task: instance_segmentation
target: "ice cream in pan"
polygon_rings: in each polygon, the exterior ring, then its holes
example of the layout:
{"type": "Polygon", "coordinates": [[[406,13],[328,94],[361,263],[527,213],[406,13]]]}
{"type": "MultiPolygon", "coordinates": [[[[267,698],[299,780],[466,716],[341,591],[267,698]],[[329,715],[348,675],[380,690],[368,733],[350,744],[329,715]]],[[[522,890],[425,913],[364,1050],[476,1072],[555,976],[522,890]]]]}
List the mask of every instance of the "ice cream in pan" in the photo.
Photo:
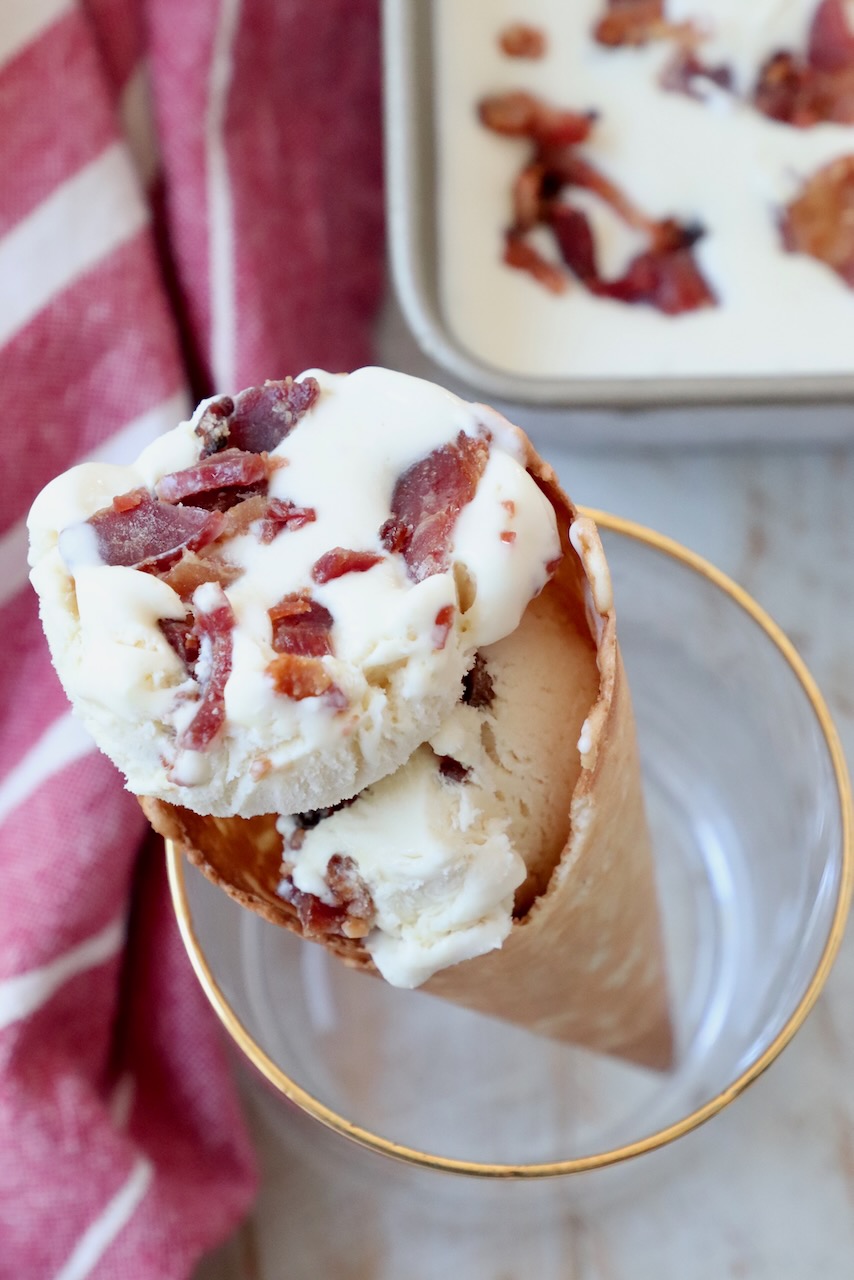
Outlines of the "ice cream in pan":
{"type": "Polygon", "coordinates": [[[552,1036],[663,1068],[672,1060],[672,1039],[652,860],[644,817],[630,701],[617,643],[609,572],[595,526],[574,508],[524,436],[495,412],[403,374],[367,368],[345,376],[315,371],[202,403],[191,420],[158,439],[130,466],[84,463],[48,484],[30,513],[32,579],[56,669],[77,713],[138,795],[152,824],[238,901],[397,986],[417,987],[552,1036]]]}

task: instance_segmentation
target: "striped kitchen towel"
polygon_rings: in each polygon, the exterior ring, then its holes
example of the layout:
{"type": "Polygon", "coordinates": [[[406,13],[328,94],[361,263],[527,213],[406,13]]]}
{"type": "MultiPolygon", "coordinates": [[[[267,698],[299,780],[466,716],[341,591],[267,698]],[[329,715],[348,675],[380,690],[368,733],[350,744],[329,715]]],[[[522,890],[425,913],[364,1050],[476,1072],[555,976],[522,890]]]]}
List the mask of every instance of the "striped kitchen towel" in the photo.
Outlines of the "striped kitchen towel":
{"type": "Polygon", "coordinates": [[[216,1027],[183,955],[166,897],[161,850],[144,839],[144,820],[113,769],[70,715],[49,661],[26,576],[25,516],[34,494],[52,475],[81,459],[130,460],[151,437],[180,419],[196,397],[319,365],[342,370],[369,359],[371,323],[383,279],[376,0],[5,0],[0,7],[0,580],[0,848],[0,1279],[184,1277],[245,1213],[254,1190],[253,1162],[216,1027]]]}

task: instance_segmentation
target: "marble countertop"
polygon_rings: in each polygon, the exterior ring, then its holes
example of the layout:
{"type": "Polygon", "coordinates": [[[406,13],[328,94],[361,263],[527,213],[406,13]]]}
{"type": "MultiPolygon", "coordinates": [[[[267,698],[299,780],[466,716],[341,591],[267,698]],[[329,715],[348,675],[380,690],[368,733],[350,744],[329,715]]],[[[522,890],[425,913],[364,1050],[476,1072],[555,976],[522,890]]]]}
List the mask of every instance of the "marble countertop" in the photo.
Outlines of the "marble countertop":
{"type": "MultiPolygon", "coordinates": [[[[640,1179],[631,1195],[603,1208],[568,1208],[548,1226],[495,1235],[477,1226],[444,1230],[416,1207],[409,1213],[331,1173],[317,1174],[280,1128],[270,1125],[256,1085],[242,1085],[264,1177],[254,1213],[234,1239],[201,1266],[196,1280],[400,1280],[424,1280],[452,1275],[471,1280],[664,1280],[812,1280],[846,1280],[854,1274],[854,935],[848,934],[823,996],[794,1041],[766,1074],[728,1109],[686,1140],[677,1170],[653,1186],[640,1179]]],[[[852,445],[629,448],[585,452],[549,445],[533,421],[530,425],[576,502],[613,511],[656,528],[703,554],[745,586],[782,626],[810,666],[835,716],[850,767],[854,765],[854,415],[851,409],[852,445]]],[[[383,361],[420,373],[426,366],[409,349],[388,339],[383,361]]],[[[803,410],[803,435],[809,441],[810,411],[803,410]]]]}

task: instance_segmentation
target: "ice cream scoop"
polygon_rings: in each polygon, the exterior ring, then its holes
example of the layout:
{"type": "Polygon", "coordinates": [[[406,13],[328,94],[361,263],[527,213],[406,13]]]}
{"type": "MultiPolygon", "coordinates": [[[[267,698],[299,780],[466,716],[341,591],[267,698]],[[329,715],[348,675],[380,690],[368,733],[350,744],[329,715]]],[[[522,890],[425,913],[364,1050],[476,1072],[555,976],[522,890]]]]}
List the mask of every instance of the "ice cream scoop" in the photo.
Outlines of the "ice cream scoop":
{"type": "Polygon", "coordinates": [[[374,367],[347,376],[313,372],[204,402],[193,417],[156,441],[130,466],[84,463],[52,481],[34,502],[29,518],[32,578],[56,669],[73,704],[100,746],[125,774],[129,789],[214,816],[292,813],[331,806],[399,768],[450,714],[477,650],[514,631],[529,602],[547,582],[561,550],[553,508],[524,466],[524,444],[500,416],[417,379],[374,367]]]}
{"type": "Polygon", "coordinates": [[[551,1036],[660,1068],[672,1063],[673,1039],[654,868],[645,818],[630,696],[619,652],[610,575],[597,529],[563,494],[553,473],[526,444],[525,465],[555,513],[563,553],[549,581],[510,634],[480,649],[450,715],[401,769],[349,803],[324,811],[254,818],[206,818],[159,801],[142,802],[154,826],[235,899],[274,922],[314,940],[350,965],[551,1036]]]}

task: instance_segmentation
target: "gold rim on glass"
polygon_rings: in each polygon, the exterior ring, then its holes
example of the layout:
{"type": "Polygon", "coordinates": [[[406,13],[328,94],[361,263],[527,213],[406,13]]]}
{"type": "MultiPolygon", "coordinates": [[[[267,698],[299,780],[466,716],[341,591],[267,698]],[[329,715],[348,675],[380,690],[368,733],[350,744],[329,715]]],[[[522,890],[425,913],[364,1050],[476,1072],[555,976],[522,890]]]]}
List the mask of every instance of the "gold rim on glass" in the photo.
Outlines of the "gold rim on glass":
{"type": "Polygon", "coordinates": [[[529,1179],[559,1176],[607,1167],[657,1149],[697,1128],[728,1105],[769,1067],[801,1026],[824,986],[842,940],[854,881],[854,817],[850,781],[837,731],[820,691],[805,664],[783,631],[742,587],[702,557],[668,537],[632,521],[593,509],[580,509],[604,530],[633,538],[677,560],[709,580],[741,607],[762,629],[787,661],[810,701],[826,743],[836,781],[841,819],[842,863],[834,914],[822,954],[805,992],[786,1023],[763,1053],[720,1093],[678,1121],[637,1141],[597,1154],[559,1161],[519,1164],[496,1164],[444,1157],[402,1145],[355,1124],[325,1105],[280,1069],[246,1030],[214,977],[195,932],[187,898],[182,857],[170,840],[166,842],[167,868],[172,899],[182,939],[201,986],[228,1033],[257,1070],[286,1098],[333,1131],[375,1152],[423,1168],[491,1179],[529,1179]]]}

